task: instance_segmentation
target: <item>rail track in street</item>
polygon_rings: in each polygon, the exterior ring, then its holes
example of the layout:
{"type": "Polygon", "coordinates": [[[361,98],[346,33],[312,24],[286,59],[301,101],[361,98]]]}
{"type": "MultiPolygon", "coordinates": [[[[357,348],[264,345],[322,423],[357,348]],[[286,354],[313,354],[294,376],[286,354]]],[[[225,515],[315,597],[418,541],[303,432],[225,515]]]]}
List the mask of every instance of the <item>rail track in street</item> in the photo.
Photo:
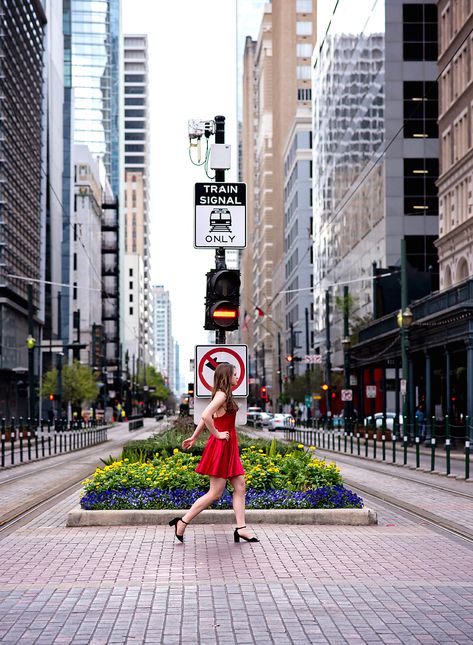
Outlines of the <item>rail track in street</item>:
{"type": "MultiPolygon", "coordinates": [[[[368,495],[372,499],[388,508],[393,508],[400,512],[430,525],[436,530],[466,542],[473,546],[473,531],[468,527],[433,513],[418,505],[413,504],[393,495],[378,490],[354,478],[344,476],[344,483],[356,493],[368,495]]],[[[402,470],[402,466],[394,466],[388,462],[382,467],[377,467],[363,458],[336,453],[317,448],[317,454],[336,463],[344,464],[360,469],[360,480],[364,471],[370,471],[382,477],[394,477],[407,482],[451,495],[459,499],[466,499],[471,500],[473,508],[473,488],[471,493],[459,490],[455,490],[451,487],[442,485],[434,481],[423,481],[418,478],[408,476],[402,470]],[[391,472],[385,472],[388,466],[391,472]]],[[[244,427],[242,431],[254,439],[261,438],[270,439],[274,438],[274,434],[264,430],[252,431],[244,427]]],[[[284,438],[279,435],[278,440],[286,442],[284,438]]],[[[433,480],[437,475],[432,475],[433,480]]]]}

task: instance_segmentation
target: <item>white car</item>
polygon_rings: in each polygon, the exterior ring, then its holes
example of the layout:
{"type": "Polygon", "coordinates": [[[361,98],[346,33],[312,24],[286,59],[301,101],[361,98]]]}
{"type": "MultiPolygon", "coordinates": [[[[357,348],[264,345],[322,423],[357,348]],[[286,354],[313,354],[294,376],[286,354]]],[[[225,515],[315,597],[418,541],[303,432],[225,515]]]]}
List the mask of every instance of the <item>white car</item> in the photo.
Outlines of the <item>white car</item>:
{"type": "MultiPolygon", "coordinates": [[[[394,423],[396,416],[395,412],[386,412],[386,429],[392,431],[394,427],[394,423]]],[[[383,428],[383,415],[382,411],[374,414],[374,420],[376,428],[383,428]]],[[[365,427],[373,425],[373,416],[370,415],[364,419],[364,423],[365,427]]],[[[399,418],[397,426],[397,429],[402,428],[403,424],[403,418],[401,414],[399,414],[399,418]]]]}
{"type": "Polygon", "coordinates": [[[260,423],[264,426],[269,426],[269,424],[273,417],[273,415],[269,413],[265,412],[261,412],[259,418],[260,423]]]}
{"type": "Polygon", "coordinates": [[[287,414],[277,413],[269,420],[268,427],[268,431],[274,431],[277,429],[288,429],[293,430],[295,426],[295,421],[291,414],[287,414]]]}

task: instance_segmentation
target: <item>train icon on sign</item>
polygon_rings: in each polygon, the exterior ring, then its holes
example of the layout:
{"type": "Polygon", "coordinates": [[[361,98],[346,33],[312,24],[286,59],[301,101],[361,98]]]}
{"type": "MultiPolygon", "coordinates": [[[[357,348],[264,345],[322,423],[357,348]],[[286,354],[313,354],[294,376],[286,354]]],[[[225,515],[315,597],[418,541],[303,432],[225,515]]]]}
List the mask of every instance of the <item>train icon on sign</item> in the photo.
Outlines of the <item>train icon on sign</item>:
{"type": "Polygon", "coordinates": [[[225,208],[216,208],[211,210],[210,217],[210,232],[220,231],[231,232],[232,220],[231,213],[229,209],[225,208]]]}

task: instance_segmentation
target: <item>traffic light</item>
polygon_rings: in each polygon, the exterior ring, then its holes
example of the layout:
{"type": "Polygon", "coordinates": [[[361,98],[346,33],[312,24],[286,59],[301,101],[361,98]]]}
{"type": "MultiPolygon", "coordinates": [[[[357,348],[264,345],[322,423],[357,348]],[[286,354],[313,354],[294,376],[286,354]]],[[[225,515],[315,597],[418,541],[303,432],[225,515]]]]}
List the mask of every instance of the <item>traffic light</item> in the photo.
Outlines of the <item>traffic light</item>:
{"type": "Polygon", "coordinates": [[[205,324],[203,329],[210,330],[223,330],[230,331],[238,329],[239,308],[240,300],[240,271],[235,269],[217,269],[207,272],[206,305],[205,324]]]}
{"type": "Polygon", "coordinates": [[[192,382],[190,383],[188,383],[188,390],[187,394],[190,396],[194,396],[194,383],[192,382]]]}
{"type": "Polygon", "coordinates": [[[325,383],[323,383],[321,387],[321,389],[325,392],[327,392],[329,389],[329,385],[325,383]]]}
{"type": "Polygon", "coordinates": [[[260,391],[260,396],[262,400],[266,401],[268,400],[268,396],[267,387],[265,386],[261,386],[260,391]]]}
{"type": "Polygon", "coordinates": [[[293,356],[291,355],[288,355],[287,354],[286,359],[290,364],[293,360],[293,356]]]}
{"type": "Polygon", "coordinates": [[[54,393],[50,393],[49,395],[49,399],[50,401],[54,401],[55,400],[55,396],[54,393]]]}

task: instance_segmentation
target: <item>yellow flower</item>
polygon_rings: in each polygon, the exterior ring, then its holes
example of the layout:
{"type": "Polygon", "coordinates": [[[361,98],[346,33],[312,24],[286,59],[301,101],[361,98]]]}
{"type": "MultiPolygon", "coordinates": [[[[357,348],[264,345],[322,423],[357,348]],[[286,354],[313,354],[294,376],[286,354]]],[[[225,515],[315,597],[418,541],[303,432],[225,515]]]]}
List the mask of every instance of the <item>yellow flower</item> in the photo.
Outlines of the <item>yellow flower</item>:
{"type": "Polygon", "coordinates": [[[298,444],[298,448],[303,449],[304,447],[304,445],[302,444],[298,444]]]}
{"type": "Polygon", "coordinates": [[[179,452],[179,451],[176,447],[173,451],[173,454],[178,454],[179,452]]]}
{"type": "Polygon", "coordinates": [[[262,453],[265,452],[261,449],[260,448],[258,452],[260,453],[262,453]]]}
{"type": "Polygon", "coordinates": [[[255,449],[257,447],[255,445],[251,445],[250,447],[251,449],[255,449]]]}
{"type": "Polygon", "coordinates": [[[146,481],[151,481],[151,478],[147,477],[149,478],[146,478],[146,481]]]}
{"type": "Polygon", "coordinates": [[[310,446],[311,451],[312,450],[315,450],[317,448],[314,446],[310,446]]]}
{"type": "Polygon", "coordinates": [[[127,462],[130,460],[127,458],[125,458],[124,461],[127,462]]]}

